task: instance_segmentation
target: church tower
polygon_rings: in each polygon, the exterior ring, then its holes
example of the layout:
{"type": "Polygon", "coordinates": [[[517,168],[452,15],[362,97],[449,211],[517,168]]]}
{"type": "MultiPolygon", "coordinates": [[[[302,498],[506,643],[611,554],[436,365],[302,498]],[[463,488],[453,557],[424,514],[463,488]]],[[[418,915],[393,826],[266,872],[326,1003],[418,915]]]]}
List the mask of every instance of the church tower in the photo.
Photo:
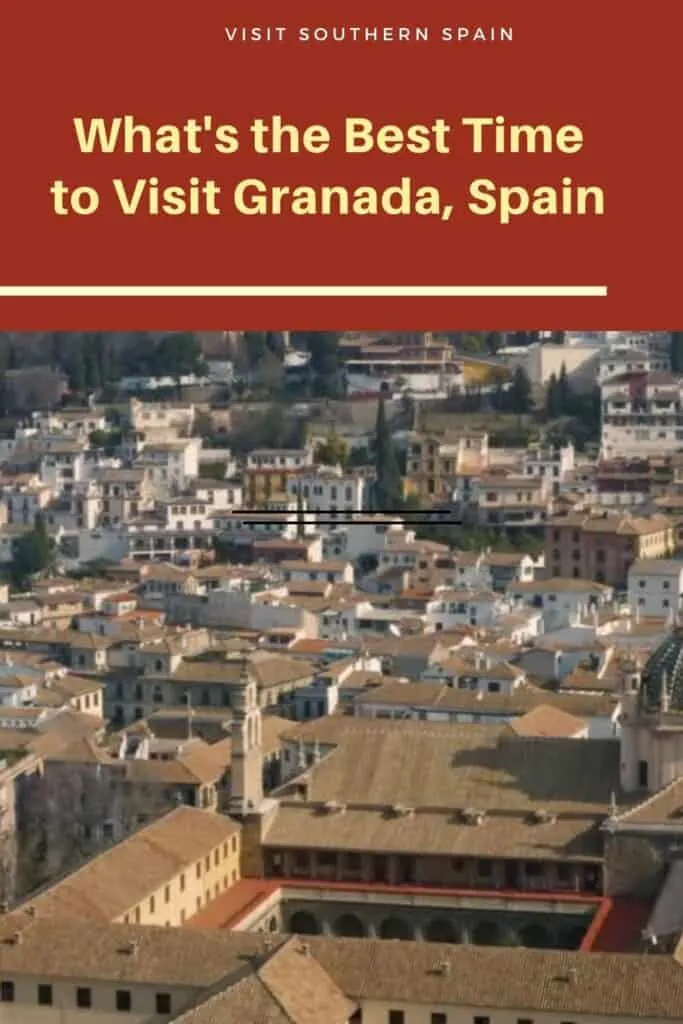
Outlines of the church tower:
{"type": "Polygon", "coordinates": [[[259,811],[263,802],[263,763],[262,720],[258,700],[257,686],[250,673],[248,661],[244,659],[240,679],[234,698],[231,731],[232,744],[230,814],[240,817],[259,811]]]}

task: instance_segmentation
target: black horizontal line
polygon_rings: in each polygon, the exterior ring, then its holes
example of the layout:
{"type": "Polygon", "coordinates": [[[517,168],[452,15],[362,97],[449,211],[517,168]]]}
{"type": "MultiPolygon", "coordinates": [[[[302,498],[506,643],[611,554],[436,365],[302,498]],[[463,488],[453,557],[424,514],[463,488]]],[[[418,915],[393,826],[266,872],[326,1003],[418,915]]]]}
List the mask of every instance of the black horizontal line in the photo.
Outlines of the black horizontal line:
{"type": "MultiPolygon", "coordinates": [[[[395,525],[399,526],[408,525],[420,525],[435,526],[444,525],[461,526],[461,523],[450,522],[446,520],[434,519],[417,520],[407,523],[401,519],[395,519],[388,522],[385,520],[383,525],[395,525]]],[[[336,520],[320,521],[322,520],[310,521],[305,525],[353,526],[351,525],[369,525],[374,526],[378,524],[373,520],[352,520],[334,519],[336,520]]],[[[273,520],[250,520],[250,525],[270,525],[273,520]]]]}

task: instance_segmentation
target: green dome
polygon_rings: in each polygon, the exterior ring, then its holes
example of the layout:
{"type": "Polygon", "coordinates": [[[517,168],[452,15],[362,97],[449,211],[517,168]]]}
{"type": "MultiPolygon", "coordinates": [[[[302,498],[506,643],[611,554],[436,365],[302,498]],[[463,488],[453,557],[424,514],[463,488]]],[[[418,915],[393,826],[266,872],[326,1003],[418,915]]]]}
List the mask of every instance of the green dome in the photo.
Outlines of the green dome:
{"type": "Polygon", "coordinates": [[[647,710],[661,710],[662,698],[666,693],[669,703],[669,710],[683,712],[683,629],[677,627],[652,654],[643,669],[640,696],[641,705],[647,710]]]}

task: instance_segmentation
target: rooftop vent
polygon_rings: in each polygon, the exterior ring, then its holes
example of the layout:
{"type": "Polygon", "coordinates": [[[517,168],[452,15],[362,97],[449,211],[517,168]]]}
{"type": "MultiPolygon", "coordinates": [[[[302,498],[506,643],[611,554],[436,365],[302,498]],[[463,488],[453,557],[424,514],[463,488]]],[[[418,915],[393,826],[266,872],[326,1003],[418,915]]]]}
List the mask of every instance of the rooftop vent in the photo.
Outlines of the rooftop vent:
{"type": "Polygon", "coordinates": [[[577,968],[573,966],[570,966],[562,973],[555,976],[552,980],[559,983],[568,984],[574,983],[577,979],[577,968]]]}
{"type": "Polygon", "coordinates": [[[435,963],[433,970],[433,973],[438,975],[445,976],[449,975],[451,970],[451,963],[447,960],[440,960],[435,963]]]}
{"type": "Polygon", "coordinates": [[[460,813],[460,818],[465,824],[476,825],[481,825],[485,819],[486,815],[484,810],[473,808],[465,808],[460,813]]]}
{"type": "Polygon", "coordinates": [[[327,801],[323,806],[323,811],[327,814],[338,814],[342,813],[345,809],[345,805],[336,801],[327,801]]]}
{"type": "Polygon", "coordinates": [[[138,950],[138,942],[133,940],[127,943],[122,947],[121,952],[126,955],[135,955],[138,950]]]}
{"type": "Polygon", "coordinates": [[[390,806],[390,812],[392,816],[398,818],[410,816],[414,813],[413,808],[404,805],[397,804],[390,806]]]}
{"type": "Polygon", "coordinates": [[[301,943],[298,948],[299,953],[304,956],[310,955],[311,949],[310,945],[307,943],[301,943]]]}
{"type": "Polygon", "coordinates": [[[557,815],[545,809],[539,808],[531,812],[530,819],[533,824],[551,824],[557,822],[557,815]]]}

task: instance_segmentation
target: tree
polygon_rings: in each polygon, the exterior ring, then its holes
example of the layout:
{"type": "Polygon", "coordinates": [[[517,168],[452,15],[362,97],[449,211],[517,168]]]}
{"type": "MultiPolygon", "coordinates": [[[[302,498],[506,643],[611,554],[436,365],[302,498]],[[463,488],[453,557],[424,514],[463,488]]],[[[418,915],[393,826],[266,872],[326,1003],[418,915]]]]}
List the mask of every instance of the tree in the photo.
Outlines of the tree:
{"type": "Polygon", "coordinates": [[[86,388],[86,367],[82,345],[78,344],[73,350],[69,358],[67,366],[67,374],[70,391],[78,394],[83,392],[86,388]]]}
{"type": "Polygon", "coordinates": [[[519,415],[528,414],[532,409],[532,392],[531,383],[528,376],[522,367],[518,366],[514,372],[511,384],[508,393],[509,410],[519,415]]]}
{"type": "Polygon", "coordinates": [[[102,430],[98,429],[90,433],[89,438],[89,442],[92,447],[103,449],[107,455],[113,455],[120,446],[122,442],[122,432],[120,429],[110,430],[102,430]]]}
{"type": "Polygon", "coordinates": [[[505,342],[502,332],[496,331],[491,331],[486,333],[485,341],[487,349],[491,355],[495,355],[504,346],[505,342]]]}
{"type": "Polygon", "coordinates": [[[156,373],[161,376],[168,375],[173,377],[177,380],[182,376],[199,373],[202,368],[201,353],[196,339],[191,332],[170,334],[157,343],[155,353],[156,373]]]}
{"type": "Polygon", "coordinates": [[[683,374],[683,331],[672,331],[671,336],[670,349],[671,369],[674,374],[683,374]]]}
{"type": "Polygon", "coordinates": [[[374,498],[373,503],[376,510],[391,513],[398,511],[402,506],[403,493],[401,475],[398,459],[392,436],[387,423],[384,399],[379,397],[375,433],[375,483],[373,491],[374,498]]]}
{"type": "Polygon", "coordinates": [[[132,781],[125,771],[119,773],[121,764],[111,768],[55,759],[46,761],[44,774],[36,773],[22,780],[18,812],[19,830],[18,887],[24,893],[75,869],[86,859],[98,853],[107,842],[104,825],[112,824],[120,837],[129,833],[144,821],[158,817],[175,806],[173,795],[165,791],[163,786],[132,781]]]}
{"type": "Polygon", "coordinates": [[[570,382],[567,373],[566,364],[563,362],[558,380],[558,392],[560,401],[561,415],[571,415],[573,403],[573,394],[570,382]]]}
{"type": "Polygon", "coordinates": [[[260,362],[257,367],[259,382],[262,388],[271,395],[275,395],[282,389],[283,379],[283,367],[282,363],[272,351],[268,350],[260,362]]]}
{"type": "Polygon", "coordinates": [[[302,487],[300,483],[297,489],[297,515],[296,532],[298,540],[302,540],[305,535],[305,506],[302,487]]]}
{"type": "Polygon", "coordinates": [[[315,459],[316,463],[329,466],[334,466],[338,465],[345,469],[348,463],[349,451],[347,443],[341,438],[334,433],[323,442],[316,447],[315,454],[315,459]]]}
{"type": "Polygon", "coordinates": [[[341,386],[340,380],[339,333],[334,331],[314,332],[293,333],[293,341],[305,345],[311,355],[311,369],[315,377],[316,390],[323,395],[333,396],[339,393],[341,386]]]}
{"type": "Polygon", "coordinates": [[[55,556],[55,545],[53,540],[48,534],[42,514],[37,514],[32,530],[15,539],[12,550],[11,574],[16,584],[20,586],[28,582],[31,578],[39,573],[52,568],[55,556]]]}
{"type": "Polygon", "coordinates": [[[551,420],[559,418],[562,414],[562,404],[557,375],[553,373],[550,378],[547,386],[546,393],[545,409],[547,418],[551,420]]]}

